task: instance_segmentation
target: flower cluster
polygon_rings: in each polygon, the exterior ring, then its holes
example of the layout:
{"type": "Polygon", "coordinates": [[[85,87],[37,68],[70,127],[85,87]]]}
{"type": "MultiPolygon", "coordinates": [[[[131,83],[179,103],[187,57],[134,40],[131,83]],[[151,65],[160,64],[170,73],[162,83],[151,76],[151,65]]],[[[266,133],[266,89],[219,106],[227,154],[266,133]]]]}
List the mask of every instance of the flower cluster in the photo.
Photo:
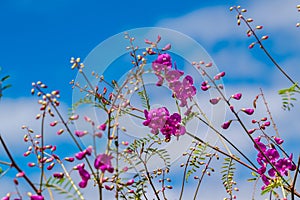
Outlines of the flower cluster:
{"type": "MultiPolygon", "coordinates": [[[[258,137],[254,139],[255,143],[256,143],[255,148],[259,151],[257,155],[257,161],[260,166],[261,166],[257,171],[257,173],[261,175],[262,180],[265,184],[262,188],[263,191],[271,182],[272,181],[266,177],[265,173],[267,169],[268,165],[269,164],[275,167],[271,167],[268,171],[268,175],[273,178],[277,177],[279,172],[281,177],[282,176],[287,176],[289,171],[294,171],[297,167],[293,164],[292,159],[293,155],[292,154],[287,158],[280,158],[279,152],[278,152],[274,146],[275,145],[268,145],[268,146],[261,142],[261,137],[258,137]]],[[[277,137],[273,140],[278,144],[282,144],[283,140],[277,137]]]]}
{"type": "Polygon", "coordinates": [[[171,57],[169,54],[165,53],[164,54],[160,54],[157,58],[152,64],[152,70],[153,68],[155,74],[158,78],[159,79],[156,85],[160,87],[163,83],[165,78],[168,83],[169,87],[173,92],[173,96],[180,100],[180,106],[183,107],[187,105],[187,99],[191,99],[196,93],[196,89],[194,85],[193,84],[193,79],[190,75],[185,76],[183,80],[179,81],[180,77],[185,73],[181,71],[176,69],[172,70],[172,64],[171,57]]]}
{"type": "Polygon", "coordinates": [[[177,113],[170,115],[169,111],[164,107],[160,107],[162,108],[153,109],[148,112],[146,109],[144,112],[146,119],[143,123],[143,125],[148,126],[153,134],[158,134],[160,130],[160,132],[165,136],[166,141],[168,141],[171,139],[171,135],[178,136],[182,135],[186,132],[185,127],[180,124],[181,122],[181,116],[177,113]]]}

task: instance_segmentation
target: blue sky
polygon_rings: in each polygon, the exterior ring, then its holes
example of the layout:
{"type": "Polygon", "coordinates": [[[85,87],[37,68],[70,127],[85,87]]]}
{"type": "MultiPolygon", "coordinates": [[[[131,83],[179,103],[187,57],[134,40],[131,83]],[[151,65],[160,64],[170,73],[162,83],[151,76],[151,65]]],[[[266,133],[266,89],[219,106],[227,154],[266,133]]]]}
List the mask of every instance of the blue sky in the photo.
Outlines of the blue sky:
{"type": "MultiPolygon", "coordinates": [[[[160,1],[154,0],[150,2],[132,1],[115,1],[117,2],[91,0],[87,1],[79,0],[44,0],[1,0],[0,5],[0,66],[2,67],[1,76],[8,74],[12,77],[6,83],[11,83],[13,87],[5,91],[0,103],[0,119],[3,123],[0,130],[11,144],[18,136],[13,136],[13,133],[20,132],[20,128],[24,123],[29,124],[38,129],[39,125],[31,120],[38,111],[36,104],[30,95],[31,83],[40,80],[47,84],[51,89],[57,89],[61,90],[62,109],[67,113],[67,108],[71,106],[72,100],[72,91],[69,81],[75,78],[77,73],[71,70],[69,62],[71,56],[84,58],[101,42],[114,35],[131,29],[143,27],[165,27],[181,32],[194,39],[203,46],[221,71],[226,71],[225,85],[227,93],[240,91],[244,93],[245,100],[250,106],[252,100],[262,87],[270,100],[270,105],[277,120],[278,126],[283,130],[289,140],[290,148],[299,152],[293,141],[299,140],[297,123],[287,120],[299,113],[299,105],[290,113],[282,113],[280,99],[276,93],[278,89],[290,86],[289,82],[284,79],[258,47],[248,50],[248,46],[254,39],[246,37],[246,26],[237,27],[234,13],[229,12],[229,6],[239,4],[250,10],[246,15],[253,18],[255,25],[263,25],[260,35],[268,34],[270,38],[264,43],[274,57],[288,72],[296,81],[300,79],[300,53],[299,49],[300,41],[299,29],[294,26],[300,19],[300,15],[296,10],[297,1],[293,0],[288,2],[261,0],[247,2],[243,1],[221,1],[217,0],[195,1],[160,1]]],[[[233,133],[239,133],[235,128],[231,136],[233,141],[241,142],[241,148],[248,148],[239,137],[235,138],[233,133]]],[[[106,51],[115,51],[113,46],[106,51]]]]}

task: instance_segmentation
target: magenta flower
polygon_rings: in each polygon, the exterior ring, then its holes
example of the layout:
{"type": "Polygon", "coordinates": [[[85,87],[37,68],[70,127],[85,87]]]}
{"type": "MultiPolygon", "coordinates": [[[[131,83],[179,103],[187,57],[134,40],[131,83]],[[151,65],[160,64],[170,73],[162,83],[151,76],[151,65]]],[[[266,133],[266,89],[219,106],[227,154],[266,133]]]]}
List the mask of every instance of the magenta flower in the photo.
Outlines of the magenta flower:
{"type": "Polygon", "coordinates": [[[168,67],[166,68],[170,68],[172,67],[171,56],[169,54],[165,53],[163,54],[158,55],[157,59],[152,63],[152,66],[158,65],[162,65],[168,67]]]}
{"type": "Polygon", "coordinates": [[[165,77],[168,82],[173,82],[179,80],[179,79],[184,73],[184,72],[177,70],[171,70],[166,72],[166,77],[165,77]]]}
{"type": "Polygon", "coordinates": [[[166,122],[169,117],[169,111],[164,107],[160,107],[162,108],[153,109],[148,112],[147,110],[144,110],[144,112],[146,119],[143,123],[143,125],[147,126],[152,129],[151,132],[151,133],[156,134],[158,134],[160,129],[164,126],[166,122]]]}
{"type": "Polygon", "coordinates": [[[111,161],[113,157],[109,155],[105,154],[99,154],[95,160],[94,165],[94,166],[96,169],[100,169],[102,172],[103,174],[105,171],[109,171],[107,172],[113,173],[114,169],[112,165],[111,161]]]}
{"type": "Polygon", "coordinates": [[[153,130],[150,131],[154,134],[158,134],[160,130],[161,132],[165,137],[167,141],[169,141],[171,137],[171,135],[178,136],[182,135],[186,132],[185,127],[180,124],[181,122],[181,116],[177,113],[175,113],[170,116],[169,111],[164,107],[156,109],[154,109],[149,111],[149,112],[146,110],[144,111],[146,119],[143,123],[143,125],[147,126],[153,130]]]}
{"type": "Polygon", "coordinates": [[[278,160],[275,165],[276,169],[279,171],[282,176],[284,175],[288,176],[288,171],[291,170],[289,171],[293,171],[297,168],[296,167],[292,162],[292,153],[291,156],[288,158],[283,158],[278,160]]]}
{"type": "Polygon", "coordinates": [[[79,184],[79,187],[84,188],[87,186],[87,183],[90,178],[90,175],[88,171],[84,169],[85,164],[83,163],[78,165],[77,164],[76,168],[79,172],[79,174],[82,180],[81,181],[79,184]]]}

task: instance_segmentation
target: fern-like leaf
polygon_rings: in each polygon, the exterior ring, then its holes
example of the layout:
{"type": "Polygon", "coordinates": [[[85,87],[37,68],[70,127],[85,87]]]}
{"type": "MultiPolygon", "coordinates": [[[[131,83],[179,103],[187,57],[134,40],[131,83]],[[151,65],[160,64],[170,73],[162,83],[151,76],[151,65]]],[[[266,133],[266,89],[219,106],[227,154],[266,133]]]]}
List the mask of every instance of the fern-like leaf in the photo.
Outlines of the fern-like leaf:
{"type": "Polygon", "coordinates": [[[142,102],[142,106],[149,111],[150,109],[150,100],[148,95],[145,89],[145,87],[143,90],[138,92],[138,94],[140,97],[142,102]]]}
{"type": "Polygon", "coordinates": [[[189,166],[191,166],[191,168],[187,171],[186,175],[185,180],[188,181],[188,178],[198,170],[196,169],[199,169],[206,157],[206,153],[207,145],[203,145],[199,144],[194,148],[196,148],[195,150],[190,153],[192,153],[190,163],[189,161],[189,166]]]}
{"type": "Polygon", "coordinates": [[[236,170],[235,165],[232,158],[225,158],[223,164],[222,168],[223,170],[221,171],[223,184],[225,188],[227,193],[232,196],[233,186],[235,183],[233,179],[235,170],[236,170]]]}
{"type": "Polygon", "coordinates": [[[78,191],[75,190],[70,180],[66,179],[67,178],[57,179],[50,177],[47,181],[45,185],[45,187],[51,188],[52,189],[59,194],[64,195],[66,199],[71,199],[76,200],[81,199],[78,194],[78,191]]]}
{"type": "Polygon", "coordinates": [[[294,108],[294,106],[293,102],[296,101],[296,98],[294,97],[295,93],[300,93],[299,89],[297,88],[297,84],[292,85],[290,88],[288,88],[282,89],[278,91],[278,94],[281,95],[282,99],[282,107],[284,110],[288,110],[289,111],[293,106],[294,108]]]}

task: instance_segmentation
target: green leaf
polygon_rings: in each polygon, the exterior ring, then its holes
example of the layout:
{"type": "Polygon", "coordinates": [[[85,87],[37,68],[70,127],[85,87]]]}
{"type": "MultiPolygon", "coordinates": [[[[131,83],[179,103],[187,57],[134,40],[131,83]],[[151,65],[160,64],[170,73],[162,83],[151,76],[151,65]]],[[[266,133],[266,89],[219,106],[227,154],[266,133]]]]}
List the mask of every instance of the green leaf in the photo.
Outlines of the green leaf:
{"type": "Polygon", "coordinates": [[[6,76],[4,76],[1,80],[2,82],[10,78],[10,76],[8,75],[6,76]]]}

